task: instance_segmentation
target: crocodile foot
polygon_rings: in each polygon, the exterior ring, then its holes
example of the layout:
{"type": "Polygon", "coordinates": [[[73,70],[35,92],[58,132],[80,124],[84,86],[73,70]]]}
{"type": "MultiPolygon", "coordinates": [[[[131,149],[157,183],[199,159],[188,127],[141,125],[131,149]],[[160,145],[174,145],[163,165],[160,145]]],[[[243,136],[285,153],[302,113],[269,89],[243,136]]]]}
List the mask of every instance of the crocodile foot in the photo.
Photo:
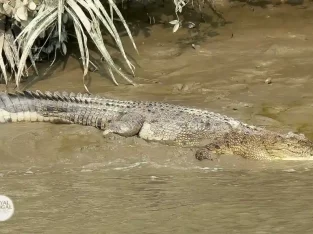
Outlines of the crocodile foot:
{"type": "Polygon", "coordinates": [[[205,159],[213,161],[218,159],[218,157],[214,153],[220,149],[220,147],[216,144],[210,144],[196,151],[195,156],[197,160],[201,161],[205,159]]]}

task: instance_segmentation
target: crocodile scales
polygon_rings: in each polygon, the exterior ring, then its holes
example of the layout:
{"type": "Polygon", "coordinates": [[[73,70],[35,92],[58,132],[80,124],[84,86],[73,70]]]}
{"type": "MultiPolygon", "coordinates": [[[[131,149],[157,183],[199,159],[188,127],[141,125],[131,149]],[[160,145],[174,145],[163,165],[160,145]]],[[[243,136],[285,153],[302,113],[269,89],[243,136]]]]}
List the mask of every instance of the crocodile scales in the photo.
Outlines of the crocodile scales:
{"type": "Polygon", "coordinates": [[[265,160],[313,160],[313,143],[302,134],[297,134],[290,132],[286,134],[282,134],[246,124],[232,118],[206,110],[158,102],[138,101],[125,101],[78,93],[29,91],[10,93],[0,92],[0,123],[28,121],[33,122],[44,122],[77,124],[95,127],[104,131],[103,135],[116,134],[126,137],[136,136],[149,141],[158,141],[164,143],[196,148],[196,159],[212,159],[221,154],[231,154],[241,156],[248,159],[265,160]]]}

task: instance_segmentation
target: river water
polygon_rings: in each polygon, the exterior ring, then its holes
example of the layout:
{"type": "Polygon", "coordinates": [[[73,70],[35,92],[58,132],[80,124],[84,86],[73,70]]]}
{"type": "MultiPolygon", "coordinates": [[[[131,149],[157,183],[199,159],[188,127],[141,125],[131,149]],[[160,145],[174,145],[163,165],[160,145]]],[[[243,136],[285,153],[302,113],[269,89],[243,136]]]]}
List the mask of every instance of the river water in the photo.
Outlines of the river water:
{"type": "MultiPolygon", "coordinates": [[[[259,233],[312,233],[313,162],[260,162],[244,160],[237,157],[223,156],[220,161],[212,162],[206,161],[198,162],[190,150],[146,142],[136,138],[125,138],[103,139],[99,130],[89,127],[35,123],[2,124],[0,136],[0,193],[8,196],[14,201],[15,213],[11,219],[0,224],[0,233],[259,233]]],[[[181,29],[173,35],[170,29],[158,24],[152,26],[144,25],[135,38],[141,55],[133,54],[128,40],[124,39],[127,50],[137,61],[136,81],[140,86],[134,87],[127,85],[114,86],[106,74],[101,71],[91,74],[90,91],[107,96],[125,99],[162,101],[205,108],[237,118],[243,121],[277,131],[299,131],[313,139],[312,119],[313,115],[313,76],[312,57],[313,51],[312,4],[306,4],[307,8],[284,5],[265,9],[248,6],[226,10],[225,16],[231,23],[218,27],[214,24],[203,24],[196,30],[181,29]],[[272,80],[271,84],[266,83],[267,78],[272,80]]],[[[63,71],[63,64],[57,64],[51,76],[32,85],[31,89],[72,91],[83,92],[81,81],[82,72],[77,60],[69,58],[63,71]]]]}

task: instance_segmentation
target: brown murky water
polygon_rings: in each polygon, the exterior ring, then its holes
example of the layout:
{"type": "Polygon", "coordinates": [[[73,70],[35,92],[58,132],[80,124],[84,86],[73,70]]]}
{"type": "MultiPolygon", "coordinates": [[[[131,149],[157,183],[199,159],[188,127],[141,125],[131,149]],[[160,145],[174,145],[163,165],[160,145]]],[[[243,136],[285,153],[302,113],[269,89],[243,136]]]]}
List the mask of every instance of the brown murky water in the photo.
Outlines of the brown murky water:
{"type": "MultiPolygon", "coordinates": [[[[99,131],[93,128],[79,126],[55,125],[40,123],[18,123],[1,126],[0,143],[1,159],[0,182],[0,193],[11,197],[15,205],[15,215],[8,221],[0,224],[0,233],[297,233],[313,233],[313,207],[312,203],[313,183],[313,162],[257,162],[226,156],[218,162],[196,161],[189,150],[147,142],[134,138],[103,139],[99,131]]],[[[265,9],[238,6],[224,12],[226,19],[232,22],[222,27],[212,27],[216,24],[203,24],[194,30],[182,29],[175,34],[162,25],[146,26],[150,34],[146,37],[147,30],[140,31],[135,38],[141,54],[136,56],[129,48],[130,55],[138,62],[136,82],[142,84],[137,87],[126,85],[114,86],[103,72],[92,73],[91,92],[124,99],[163,101],[206,108],[235,117],[243,121],[278,131],[301,131],[313,139],[313,93],[313,32],[312,28],[313,6],[307,3],[306,8],[286,5],[265,9]],[[270,85],[264,82],[269,78],[273,81],[270,85]],[[190,44],[196,44],[195,50],[190,44]]],[[[61,64],[50,77],[33,85],[30,89],[82,91],[80,67],[76,60],[70,58],[64,71],[61,64]]],[[[130,43],[126,40],[126,47],[130,48],[130,43]]]]}

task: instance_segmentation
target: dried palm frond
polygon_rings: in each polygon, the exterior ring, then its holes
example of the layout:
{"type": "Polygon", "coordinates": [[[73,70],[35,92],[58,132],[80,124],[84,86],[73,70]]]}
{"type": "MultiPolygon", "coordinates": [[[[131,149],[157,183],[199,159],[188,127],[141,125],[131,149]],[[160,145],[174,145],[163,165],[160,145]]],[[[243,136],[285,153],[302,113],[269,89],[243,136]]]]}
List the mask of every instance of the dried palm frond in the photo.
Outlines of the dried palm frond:
{"type": "Polygon", "coordinates": [[[2,72],[5,81],[7,84],[8,80],[7,75],[6,68],[3,57],[2,58],[2,53],[4,44],[5,36],[5,16],[3,16],[0,22],[0,68],[2,72]]]}
{"type": "MultiPolygon", "coordinates": [[[[8,17],[4,15],[1,15],[0,22],[0,70],[6,84],[7,86],[9,79],[10,81],[11,76],[9,77],[7,72],[9,67],[11,71],[11,75],[16,76],[17,72],[17,70],[20,60],[18,52],[18,48],[14,42],[14,36],[12,30],[8,25],[8,17]]],[[[24,75],[24,71],[27,75],[27,70],[26,66],[25,66],[21,68],[22,75],[24,75]]]]}
{"type": "MultiPolygon", "coordinates": [[[[59,41],[52,45],[47,45],[50,49],[46,50],[56,49],[60,48],[64,54],[67,52],[64,35],[67,29],[66,18],[72,19],[84,69],[83,78],[87,75],[89,64],[88,38],[91,38],[107,64],[109,72],[115,84],[118,84],[114,77],[113,71],[117,73],[130,83],[135,83],[130,79],[116,66],[105,45],[100,28],[100,22],[114,40],[133,75],[135,68],[126,55],[119,35],[112,19],[105,8],[99,0],[44,0],[40,1],[24,0],[18,0],[12,1],[2,0],[0,3],[0,14],[4,14],[12,18],[20,24],[22,30],[16,38],[14,42],[10,39],[9,44],[10,52],[14,52],[14,59],[8,59],[11,66],[15,64],[17,68],[15,76],[16,86],[18,87],[25,68],[27,57],[31,60],[35,69],[35,61],[32,54],[32,49],[35,41],[43,35],[49,29],[56,26],[59,41]],[[21,57],[16,55],[21,52],[21,57]]],[[[121,22],[122,22],[135,49],[138,52],[135,44],[127,24],[118,8],[113,0],[108,0],[107,4],[109,4],[112,13],[117,14],[121,22]]],[[[3,50],[5,34],[5,30],[0,26],[0,53],[3,50]]],[[[0,56],[0,67],[6,83],[8,79],[6,75],[4,62],[2,56],[0,56]]]]}

